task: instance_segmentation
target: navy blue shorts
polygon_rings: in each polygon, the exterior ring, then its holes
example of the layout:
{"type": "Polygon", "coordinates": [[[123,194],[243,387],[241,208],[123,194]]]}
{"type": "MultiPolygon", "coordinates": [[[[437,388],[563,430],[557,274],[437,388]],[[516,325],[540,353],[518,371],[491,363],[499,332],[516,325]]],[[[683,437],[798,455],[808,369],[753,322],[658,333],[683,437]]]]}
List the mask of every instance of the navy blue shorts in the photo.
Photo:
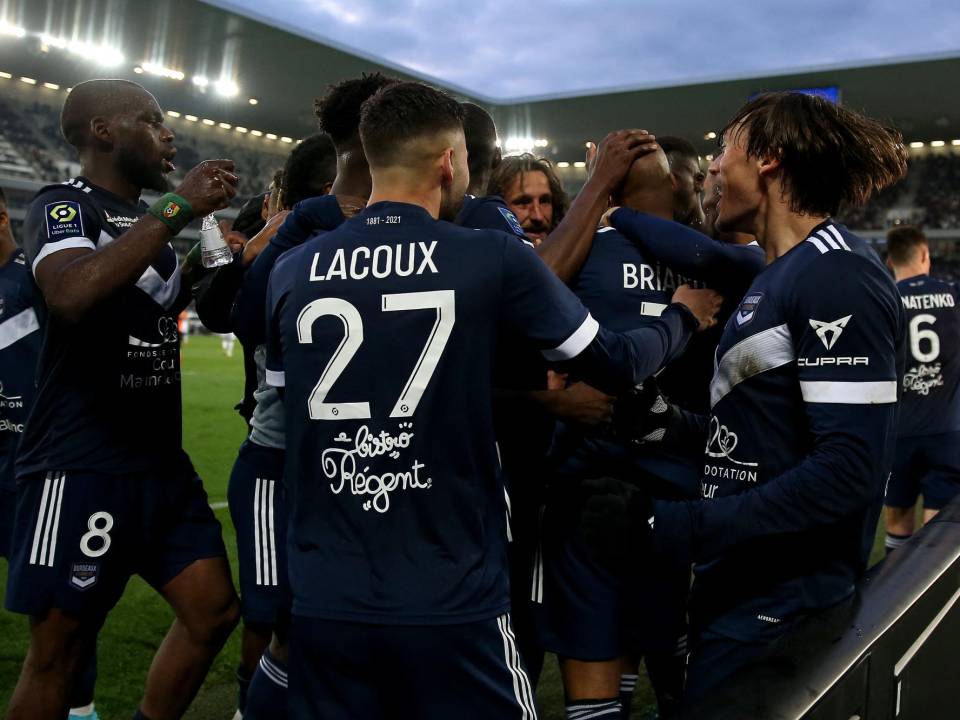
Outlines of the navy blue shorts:
{"type": "Polygon", "coordinates": [[[558,522],[548,506],[544,513],[541,546],[534,572],[533,595],[537,630],[544,648],[564,658],[586,661],[603,661],[625,656],[637,659],[652,654],[673,654],[679,640],[686,632],[686,604],[690,583],[690,568],[671,569],[640,558],[617,572],[597,560],[586,546],[566,528],[564,516],[558,522]]]}
{"type": "Polygon", "coordinates": [[[895,507],[913,507],[918,497],[922,493],[925,508],[939,510],[951,501],[960,491],[960,433],[947,433],[938,435],[898,438],[893,469],[886,492],[885,505],[895,507]]]}
{"type": "Polygon", "coordinates": [[[236,529],[242,614],[245,622],[274,625],[279,617],[288,615],[292,601],[288,584],[286,543],[287,513],[286,491],[282,481],[285,451],[259,445],[248,440],[241,446],[229,480],[228,495],[230,513],[236,529]]]}
{"type": "Polygon", "coordinates": [[[759,641],[751,642],[735,639],[709,630],[705,630],[691,637],[684,700],[685,707],[696,704],[713,690],[721,686],[725,680],[741,668],[757,659],[769,645],[769,641],[759,641]]]}
{"type": "Polygon", "coordinates": [[[132,475],[114,475],[77,471],[54,471],[26,477],[19,483],[6,600],[8,610],[37,617],[54,608],[81,619],[101,620],[118,601],[130,576],[138,574],[158,591],[196,560],[226,555],[219,524],[208,504],[202,482],[189,463],[132,475]]]}
{"type": "Polygon", "coordinates": [[[288,717],[292,720],[403,720],[410,717],[422,720],[533,720],[537,717],[533,691],[518,652],[508,613],[488,620],[462,624],[427,626],[378,625],[323,620],[294,616],[290,639],[288,717]]]}

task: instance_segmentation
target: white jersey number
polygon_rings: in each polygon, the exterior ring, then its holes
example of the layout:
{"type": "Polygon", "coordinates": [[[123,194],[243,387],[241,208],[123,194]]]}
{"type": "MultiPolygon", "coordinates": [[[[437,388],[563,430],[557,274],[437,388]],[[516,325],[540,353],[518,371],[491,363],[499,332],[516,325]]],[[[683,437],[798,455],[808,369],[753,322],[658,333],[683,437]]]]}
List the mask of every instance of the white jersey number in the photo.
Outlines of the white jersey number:
{"type": "Polygon", "coordinates": [[[113,527],[114,521],[110,512],[100,511],[89,516],[87,525],[89,531],[81,537],[80,546],[83,553],[88,557],[95,558],[102,556],[109,550],[112,540],[109,534],[113,527]],[[90,542],[95,539],[99,541],[99,548],[92,548],[90,542]]]}
{"type": "Polygon", "coordinates": [[[911,319],[909,324],[910,342],[911,353],[917,362],[926,363],[936,360],[940,353],[940,341],[937,333],[930,329],[921,329],[922,325],[933,325],[936,321],[935,316],[928,314],[920,314],[911,319]],[[929,345],[928,351],[924,352],[921,348],[921,341],[926,341],[929,345]]]}
{"type": "MultiPolygon", "coordinates": [[[[298,337],[301,344],[313,343],[312,328],[315,321],[321,317],[331,315],[338,317],[344,325],[344,337],[328,362],[308,401],[309,418],[317,420],[367,419],[371,417],[369,402],[325,402],[327,394],[357,352],[363,341],[363,325],[362,318],[357,308],[346,300],[335,298],[323,298],[311,302],[303,308],[298,318],[298,337]]],[[[444,351],[455,322],[455,292],[450,290],[382,295],[382,308],[383,312],[432,309],[436,310],[436,318],[422,351],[391,412],[390,417],[409,417],[413,415],[444,351]]]]}

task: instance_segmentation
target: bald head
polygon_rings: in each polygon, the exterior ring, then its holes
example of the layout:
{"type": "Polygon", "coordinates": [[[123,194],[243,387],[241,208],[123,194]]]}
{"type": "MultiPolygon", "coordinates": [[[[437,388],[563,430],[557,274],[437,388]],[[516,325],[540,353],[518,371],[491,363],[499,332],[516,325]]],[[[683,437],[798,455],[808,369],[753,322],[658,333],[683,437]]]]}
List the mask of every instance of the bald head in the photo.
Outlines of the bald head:
{"type": "Polygon", "coordinates": [[[673,208],[671,174],[667,156],[659,146],[656,151],[640,156],[631,167],[616,198],[617,204],[639,211],[645,212],[669,219],[673,219],[673,208]]]}
{"type": "Polygon", "coordinates": [[[79,83],[68,94],[61,112],[61,131],[67,142],[78,149],[88,146],[93,138],[90,122],[98,117],[113,119],[121,116],[135,114],[152,107],[159,109],[156,99],[139,84],[124,79],[96,79],[79,83]]]}
{"type": "Polygon", "coordinates": [[[501,162],[501,151],[497,144],[497,130],[493,119],[485,109],[473,103],[465,102],[460,104],[464,111],[463,126],[468,156],[468,161],[471,179],[470,192],[476,195],[486,194],[486,187],[492,172],[501,162]]]}

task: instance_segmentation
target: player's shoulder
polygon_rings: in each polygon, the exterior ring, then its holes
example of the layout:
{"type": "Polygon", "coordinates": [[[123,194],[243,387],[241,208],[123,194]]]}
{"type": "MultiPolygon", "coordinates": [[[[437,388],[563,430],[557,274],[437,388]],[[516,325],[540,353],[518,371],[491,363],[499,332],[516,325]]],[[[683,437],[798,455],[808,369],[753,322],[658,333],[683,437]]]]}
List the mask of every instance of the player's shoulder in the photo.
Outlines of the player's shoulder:
{"type": "Polygon", "coordinates": [[[45,209],[46,205],[60,201],[78,204],[85,207],[92,207],[94,203],[91,198],[93,190],[91,186],[76,177],[61,182],[48,184],[40,188],[32,198],[28,212],[34,212],[45,209]]]}
{"type": "Polygon", "coordinates": [[[788,255],[792,272],[803,275],[807,280],[813,280],[816,273],[825,273],[827,276],[847,272],[852,268],[857,268],[857,272],[846,279],[851,282],[863,274],[882,277],[891,288],[895,287],[891,277],[876,252],[866,240],[856,235],[840,224],[829,219],[814,228],[805,240],[788,255]]]}

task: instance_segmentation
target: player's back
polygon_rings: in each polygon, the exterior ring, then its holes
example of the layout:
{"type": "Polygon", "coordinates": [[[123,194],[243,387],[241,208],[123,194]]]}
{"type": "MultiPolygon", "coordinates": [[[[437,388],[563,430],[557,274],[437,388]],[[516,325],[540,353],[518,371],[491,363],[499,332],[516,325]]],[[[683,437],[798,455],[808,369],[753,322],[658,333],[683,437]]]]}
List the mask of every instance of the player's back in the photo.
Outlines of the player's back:
{"type": "Polygon", "coordinates": [[[287,426],[288,478],[292,490],[291,575],[297,614],[332,619],[402,623],[466,622],[499,614],[508,606],[505,566],[506,510],[491,419],[491,375],[500,315],[509,312],[542,347],[561,348],[582,325],[593,323],[579,305],[545,291],[560,284],[529,250],[504,233],[472,230],[433,220],[423,208],[400,203],[376,203],[341,227],[286,254],[273,270],[268,299],[271,321],[267,366],[271,382],[284,385],[287,426]]]}
{"type": "Polygon", "coordinates": [[[905,279],[897,283],[907,320],[908,338],[907,364],[903,382],[898,434],[905,437],[946,433],[960,431],[960,325],[960,312],[957,289],[953,284],[924,275],[905,279]]]}

